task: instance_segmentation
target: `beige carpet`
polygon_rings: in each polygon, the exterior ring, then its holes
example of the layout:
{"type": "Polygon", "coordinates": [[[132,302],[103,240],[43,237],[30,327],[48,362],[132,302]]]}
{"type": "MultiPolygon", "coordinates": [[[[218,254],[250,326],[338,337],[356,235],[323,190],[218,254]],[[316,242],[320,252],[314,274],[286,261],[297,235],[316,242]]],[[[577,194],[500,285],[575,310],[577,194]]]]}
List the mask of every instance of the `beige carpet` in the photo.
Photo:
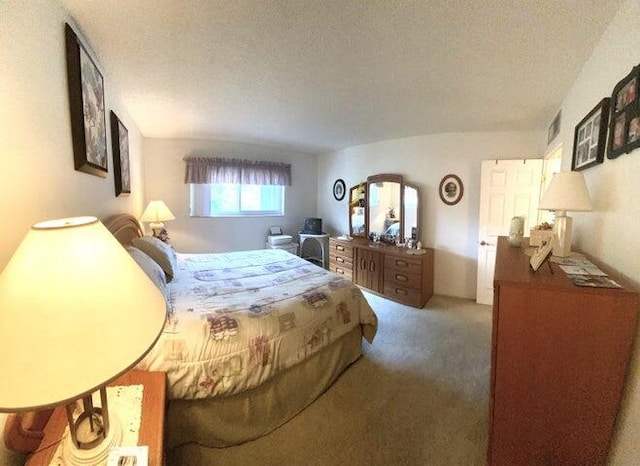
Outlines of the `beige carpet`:
{"type": "Polygon", "coordinates": [[[168,464],[172,466],[219,465],[462,465],[481,465],[486,463],[491,317],[491,308],[463,299],[434,296],[424,309],[419,310],[364,293],[380,319],[380,329],[372,346],[365,343],[365,354],[341,376],[327,392],[295,418],[267,436],[238,446],[221,449],[204,448],[197,445],[185,445],[169,453],[168,464]]]}

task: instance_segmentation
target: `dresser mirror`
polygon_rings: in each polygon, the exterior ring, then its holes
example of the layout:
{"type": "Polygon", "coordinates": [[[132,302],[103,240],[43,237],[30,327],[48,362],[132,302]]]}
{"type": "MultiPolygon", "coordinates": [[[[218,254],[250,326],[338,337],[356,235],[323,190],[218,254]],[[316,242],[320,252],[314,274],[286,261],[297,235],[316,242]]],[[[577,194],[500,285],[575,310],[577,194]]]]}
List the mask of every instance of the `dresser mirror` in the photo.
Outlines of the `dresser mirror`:
{"type": "Polygon", "coordinates": [[[366,237],[367,233],[367,216],[365,215],[366,197],[366,183],[361,183],[350,188],[349,193],[349,222],[350,236],[355,237],[366,237]]]}
{"type": "Polygon", "coordinates": [[[418,224],[419,216],[419,195],[418,188],[408,183],[404,183],[403,210],[403,216],[404,236],[401,238],[411,238],[417,241],[419,238],[418,224]]]}
{"type": "Polygon", "coordinates": [[[394,242],[402,237],[401,209],[403,192],[402,189],[402,177],[398,175],[376,175],[368,177],[367,182],[368,188],[367,207],[368,223],[369,227],[368,234],[371,239],[380,239],[386,242],[394,242]]]}
{"type": "Polygon", "coordinates": [[[349,217],[350,235],[356,237],[367,237],[375,241],[381,241],[393,244],[404,241],[409,238],[415,240],[419,240],[419,189],[414,185],[405,182],[401,175],[389,174],[381,174],[368,177],[367,182],[354,186],[350,190],[349,217]]]}

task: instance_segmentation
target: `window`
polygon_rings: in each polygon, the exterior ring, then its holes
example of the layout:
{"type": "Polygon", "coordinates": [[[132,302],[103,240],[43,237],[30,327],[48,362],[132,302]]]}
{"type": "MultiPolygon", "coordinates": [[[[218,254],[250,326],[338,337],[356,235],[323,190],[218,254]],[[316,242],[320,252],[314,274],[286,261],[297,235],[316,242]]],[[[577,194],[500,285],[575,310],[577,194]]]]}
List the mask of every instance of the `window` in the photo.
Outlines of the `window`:
{"type": "Polygon", "coordinates": [[[188,156],[184,158],[185,164],[185,183],[190,185],[190,216],[220,217],[237,216],[241,217],[252,216],[284,216],[285,186],[291,186],[291,164],[267,161],[188,156]]]}
{"type": "Polygon", "coordinates": [[[214,184],[190,184],[190,216],[224,217],[235,216],[280,216],[284,215],[285,186],[275,185],[239,184],[223,183],[214,184]]]}

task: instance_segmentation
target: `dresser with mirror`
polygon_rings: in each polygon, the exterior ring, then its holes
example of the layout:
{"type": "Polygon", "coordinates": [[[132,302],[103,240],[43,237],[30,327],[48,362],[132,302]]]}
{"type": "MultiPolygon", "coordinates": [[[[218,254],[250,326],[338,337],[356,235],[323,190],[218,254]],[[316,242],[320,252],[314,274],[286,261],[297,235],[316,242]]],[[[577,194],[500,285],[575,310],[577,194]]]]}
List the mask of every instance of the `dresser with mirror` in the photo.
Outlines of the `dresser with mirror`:
{"type": "Polygon", "coordinates": [[[373,292],[402,303],[422,308],[433,294],[434,252],[432,248],[417,249],[406,245],[415,246],[420,240],[420,193],[418,187],[406,181],[403,176],[395,174],[379,174],[368,177],[366,181],[351,187],[349,191],[348,206],[350,239],[330,238],[330,269],[352,280],[357,284],[373,292]]]}

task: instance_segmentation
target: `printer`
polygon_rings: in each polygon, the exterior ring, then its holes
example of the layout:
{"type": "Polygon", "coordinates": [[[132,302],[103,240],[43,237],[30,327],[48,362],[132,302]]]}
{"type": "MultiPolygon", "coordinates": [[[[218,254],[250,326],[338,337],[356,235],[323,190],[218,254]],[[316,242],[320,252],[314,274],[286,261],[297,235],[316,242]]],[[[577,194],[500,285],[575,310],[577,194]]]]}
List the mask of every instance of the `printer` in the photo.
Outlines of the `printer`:
{"type": "Polygon", "coordinates": [[[267,240],[270,245],[274,246],[286,244],[292,242],[292,236],[288,235],[280,234],[276,235],[268,235],[267,240]]]}

